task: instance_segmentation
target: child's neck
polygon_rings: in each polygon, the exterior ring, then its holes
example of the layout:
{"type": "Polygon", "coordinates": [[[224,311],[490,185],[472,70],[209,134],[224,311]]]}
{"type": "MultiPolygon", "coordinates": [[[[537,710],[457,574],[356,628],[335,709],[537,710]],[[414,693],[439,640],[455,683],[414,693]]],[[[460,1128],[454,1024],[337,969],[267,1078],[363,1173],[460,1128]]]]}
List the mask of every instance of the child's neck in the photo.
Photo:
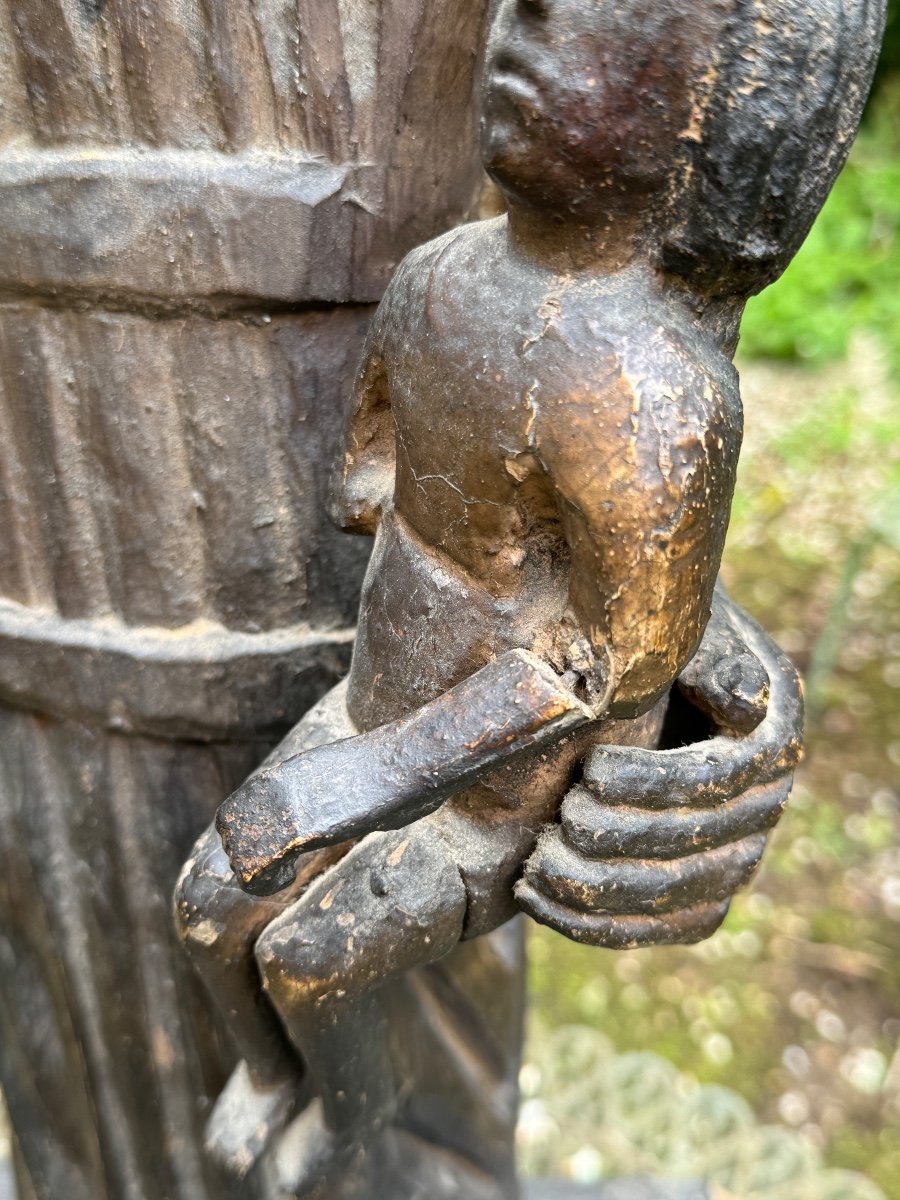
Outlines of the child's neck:
{"type": "Polygon", "coordinates": [[[613,274],[626,268],[643,255],[647,222],[646,214],[637,213],[614,213],[599,217],[589,223],[556,220],[532,208],[510,203],[508,211],[509,242],[519,254],[556,273],[594,271],[600,274],[613,274]]]}

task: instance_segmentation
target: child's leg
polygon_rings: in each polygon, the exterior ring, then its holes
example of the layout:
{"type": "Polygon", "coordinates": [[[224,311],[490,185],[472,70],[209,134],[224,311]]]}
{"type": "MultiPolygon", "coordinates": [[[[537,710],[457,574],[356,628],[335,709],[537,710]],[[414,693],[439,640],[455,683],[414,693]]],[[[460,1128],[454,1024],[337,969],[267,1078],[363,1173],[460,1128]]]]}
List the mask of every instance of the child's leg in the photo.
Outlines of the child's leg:
{"type": "MultiPolygon", "coordinates": [[[[215,828],[211,826],[200,838],[183,870],[175,892],[176,921],[182,940],[212,1000],[235,1039],[242,1060],[216,1104],[207,1129],[209,1150],[234,1172],[243,1173],[251,1167],[269,1139],[288,1119],[304,1069],[263,991],[254,955],[255,942],[265,927],[301,895],[310,882],[346,853],[343,847],[304,856],[299,862],[295,883],[274,897],[252,897],[242,890],[232,872],[215,828]]],[[[345,712],[344,685],[339,685],[313,708],[267,760],[267,764],[322,742],[354,733],[345,712]]]]}
{"type": "Polygon", "coordinates": [[[233,875],[214,827],[210,827],[198,842],[176,888],[175,907],[181,937],[213,1003],[234,1037],[241,1060],[214,1107],[207,1126],[207,1149],[231,1172],[241,1175],[250,1169],[275,1133],[281,1129],[289,1117],[306,1072],[263,990],[254,954],[255,942],[266,926],[300,896],[311,880],[344,855],[343,847],[308,855],[298,865],[297,877],[291,887],[273,897],[255,898],[242,891],[233,875]]]}
{"type": "Polygon", "coordinates": [[[427,820],[400,832],[371,835],[266,929],[257,943],[257,958],[268,993],[292,1039],[309,1064],[323,1103],[308,1110],[301,1189],[348,1163],[370,1138],[390,1121],[397,1105],[379,991],[384,983],[410,969],[442,957],[459,942],[464,926],[467,896],[453,855],[438,831],[427,820]]]}
{"type": "Polygon", "coordinates": [[[176,889],[175,906],[177,923],[183,943],[210,996],[233,1035],[241,1055],[249,1065],[252,1078],[263,1086],[281,1080],[297,1059],[270,1004],[263,995],[252,950],[262,930],[298,896],[297,885],[273,897],[255,898],[241,890],[230,868],[214,825],[201,836],[184,868],[176,889]]]}
{"type": "Polygon", "coordinates": [[[277,896],[263,899],[251,897],[240,889],[230,868],[214,826],[210,827],[197,844],[176,889],[176,916],[182,940],[215,1006],[234,1037],[241,1060],[215,1104],[207,1124],[206,1141],[208,1151],[228,1170],[240,1176],[251,1168],[272,1137],[289,1119],[305,1071],[263,991],[253,952],[259,933],[299,894],[300,882],[277,896]]]}

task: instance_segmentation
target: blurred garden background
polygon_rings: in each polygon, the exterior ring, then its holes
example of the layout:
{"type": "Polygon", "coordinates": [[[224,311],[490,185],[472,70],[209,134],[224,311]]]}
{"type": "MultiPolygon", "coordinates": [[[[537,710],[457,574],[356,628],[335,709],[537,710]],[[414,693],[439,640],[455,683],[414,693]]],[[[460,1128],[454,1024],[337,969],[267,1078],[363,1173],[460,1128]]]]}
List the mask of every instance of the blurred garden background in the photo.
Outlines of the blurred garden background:
{"type": "Polygon", "coordinates": [[[546,930],[531,931],[532,1011],[520,1138],[525,1169],[584,1180],[637,1171],[708,1178],[720,1195],[749,1200],[900,1200],[900,0],[895,0],[875,91],[852,157],[804,248],[781,281],[748,306],[739,356],[745,406],[745,443],[724,573],[733,594],[771,631],[805,674],[808,698],[807,756],[785,818],[773,837],[762,874],[734,904],[725,928],[706,945],[617,954],[581,948],[546,930]]]}

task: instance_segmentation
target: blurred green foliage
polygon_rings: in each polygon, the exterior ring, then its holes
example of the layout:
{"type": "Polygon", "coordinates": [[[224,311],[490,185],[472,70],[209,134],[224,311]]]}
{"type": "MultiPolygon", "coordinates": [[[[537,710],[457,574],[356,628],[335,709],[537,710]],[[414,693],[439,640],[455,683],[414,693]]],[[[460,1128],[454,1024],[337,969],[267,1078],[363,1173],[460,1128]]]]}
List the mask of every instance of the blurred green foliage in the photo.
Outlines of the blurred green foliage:
{"type": "Polygon", "coordinates": [[[900,0],[889,0],[887,22],[881,57],[876,78],[876,90],[880,88],[882,82],[894,75],[900,73],[900,0]]]}
{"type": "Polygon", "coordinates": [[[741,349],[746,356],[803,360],[816,364],[844,357],[852,331],[865,328],[881,335],[890,350],[893,370],[900,375],[900,2],[894,8],[890,50],[883,62],[895,62],[895,71],[883,77],[850,160],[805,243],[781,280],[748,304],[742,330],[741,349]]]}

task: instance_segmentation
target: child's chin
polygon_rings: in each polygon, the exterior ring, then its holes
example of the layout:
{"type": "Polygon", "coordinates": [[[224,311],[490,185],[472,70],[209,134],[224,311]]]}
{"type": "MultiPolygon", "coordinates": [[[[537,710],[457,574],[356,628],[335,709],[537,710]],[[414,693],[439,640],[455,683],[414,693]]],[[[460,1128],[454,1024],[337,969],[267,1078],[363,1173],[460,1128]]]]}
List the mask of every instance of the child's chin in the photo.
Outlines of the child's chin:
{"type": "Polygon", "coordinates": [[[546,199],[546,181],[539,169],[533,170],[533,155],[517,154],[507,141],[502,151],[492,158],[485,157],[485,169],[504,194],[516,199],[532,204],[542,204],[546,199]]]}

